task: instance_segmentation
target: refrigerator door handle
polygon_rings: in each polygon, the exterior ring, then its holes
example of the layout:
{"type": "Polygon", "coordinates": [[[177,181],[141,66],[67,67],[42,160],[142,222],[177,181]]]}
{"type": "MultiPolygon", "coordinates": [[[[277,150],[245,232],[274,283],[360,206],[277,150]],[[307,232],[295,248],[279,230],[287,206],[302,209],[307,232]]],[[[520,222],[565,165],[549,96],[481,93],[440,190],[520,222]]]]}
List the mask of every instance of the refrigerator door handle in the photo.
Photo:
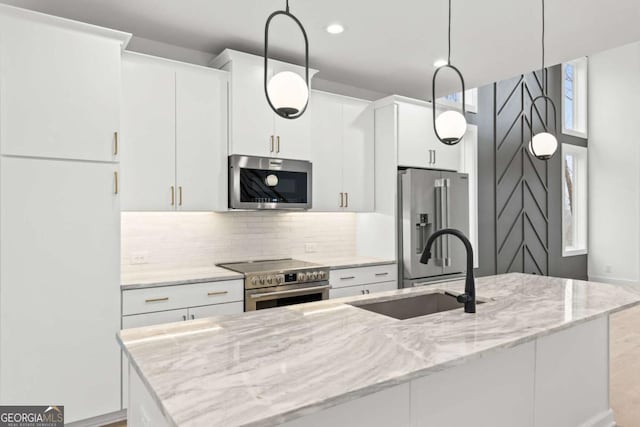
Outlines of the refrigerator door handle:
{"type": "MultiPolygon", "coordinates": [[[[444,187],[444,179],[437,179],[435,183],[436,197],[436,226],[434,232],[445,228],[444,204],[445,200],[444,187]]],[[[444,238],[437,239],[435,243],[436,245],[436,265],[440,266],[444,266],[444,243],[447,237],[445,235],[444,238]]]]}
{"type": "MultiPolygon", "coordinates": [[[[450,209],[451,205],[450,201],[451,199],[450,194],[451,182],[449,178],[445,178],[444,181],[444,185],[446,213],[446,228],[450,228],[450,209]]],[[[444,266],[447,267],[451,266],[450,241],[451,236],[446,235],[446,255],[444,261],[444,266]]]]}

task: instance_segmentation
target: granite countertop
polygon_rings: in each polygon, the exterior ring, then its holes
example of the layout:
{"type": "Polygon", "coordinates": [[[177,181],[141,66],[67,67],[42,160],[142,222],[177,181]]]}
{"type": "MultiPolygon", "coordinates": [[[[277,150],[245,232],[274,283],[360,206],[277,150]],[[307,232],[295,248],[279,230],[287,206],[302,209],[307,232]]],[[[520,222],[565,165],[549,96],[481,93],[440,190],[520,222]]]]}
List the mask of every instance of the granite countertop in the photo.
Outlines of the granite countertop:
{"type": "Polygon", "coordinates": [[[462,293],[464,281],[346,298],[123,331],[117,336],[128,357],[170,423],[178,426],[208,426],[215,419],[219,426],[272,426],[459,364],[493,350],[516,345],[536,338],[640,303],[640,292],[630,287],[514,273],[477,279],[477,298],[490,301],[478,305],[476,315],[457,310],[404,320],[398,320],[351,306],[347,302],[393,298],[442,290],[462,293]]]}
{"type": "MultiPolygon", "coordinates": [[[[158,269],[141,268],[136,271],[128,271],[123,274],[121,280],[121,290],[129,290],[154,287],[201,283],[225,280],[243,279],[243,275],[224,268],[213,266],[200,266],[198,267],[181,267],[158,269]]],[[[389,260],[367,257],[345,257],[297,256],[293,258],[313,262],[335,269],[395,264],[396,260],[389,260]]]]}
{"type": "Polygon", "coordinates": [[[201,283],[226,280],[245,279],[242,274],[216,266],[201,266],[203,267],[179,268],[173,268],[153,270],[147,270],[131,271],[123,274],[121,280],[121,290],[127,290],[154,287],[201,283]]]}

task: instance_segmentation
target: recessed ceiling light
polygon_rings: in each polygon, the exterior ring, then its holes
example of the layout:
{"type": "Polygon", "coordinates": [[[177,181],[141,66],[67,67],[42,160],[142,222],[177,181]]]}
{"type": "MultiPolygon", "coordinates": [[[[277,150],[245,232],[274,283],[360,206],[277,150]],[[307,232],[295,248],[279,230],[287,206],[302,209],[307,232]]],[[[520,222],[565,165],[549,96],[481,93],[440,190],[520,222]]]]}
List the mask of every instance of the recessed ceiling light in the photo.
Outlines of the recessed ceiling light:
{"type": "Polygon", "coordinates": [[[439,59],[434,62],[433,66],[437,68],[448,64],[447,60],[443,59],[439,59]]]}
{"type": "Polygon", "coordinates": [[[339,34],[343,32],[344,30],[344,26],[338,23],[334,23],[332,24],[331,24],[326,27],[326,31],[330,34],[339,34]]]}

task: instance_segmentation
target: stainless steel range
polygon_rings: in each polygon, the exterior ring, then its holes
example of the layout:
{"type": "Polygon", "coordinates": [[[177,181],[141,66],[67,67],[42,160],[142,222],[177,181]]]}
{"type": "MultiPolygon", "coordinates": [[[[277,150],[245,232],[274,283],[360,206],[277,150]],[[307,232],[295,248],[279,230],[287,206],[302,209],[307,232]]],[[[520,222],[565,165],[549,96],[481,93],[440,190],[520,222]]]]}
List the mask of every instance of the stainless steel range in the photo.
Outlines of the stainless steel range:
{"type": "Polygon", "coordinates": [[[318,264],[291,259],[279,259],[275,260],[267,260],[217,264],[221,267],[244,274],[245,300],[245,311],[250,311],[316,301],[324,300],[329,298],[329,268],[318,264]]]}

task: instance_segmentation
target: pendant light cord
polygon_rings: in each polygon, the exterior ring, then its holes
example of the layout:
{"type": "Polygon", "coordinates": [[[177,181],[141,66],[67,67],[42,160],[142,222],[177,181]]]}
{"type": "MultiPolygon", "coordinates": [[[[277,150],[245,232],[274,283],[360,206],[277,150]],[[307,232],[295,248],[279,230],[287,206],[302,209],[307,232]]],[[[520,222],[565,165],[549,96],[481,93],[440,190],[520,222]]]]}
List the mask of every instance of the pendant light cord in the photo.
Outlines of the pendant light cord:
{"type": "Polygon", "coordinates": [[[545,0],[541,0],[542,6],[542,88],[543,94],[546,94],[546,89],[545,66],[545,0]]]}
{"type": "Polygon", "coordinates": [[[289,4],[289,0],[286,0],[286,13],[289,13],[290,11],[289,4]]]}
{"type": "Polygon", "coordinates": [[[450,66],[451,62],[451,0],[449,0],[448,5],[448,63],[450,66]]]}

